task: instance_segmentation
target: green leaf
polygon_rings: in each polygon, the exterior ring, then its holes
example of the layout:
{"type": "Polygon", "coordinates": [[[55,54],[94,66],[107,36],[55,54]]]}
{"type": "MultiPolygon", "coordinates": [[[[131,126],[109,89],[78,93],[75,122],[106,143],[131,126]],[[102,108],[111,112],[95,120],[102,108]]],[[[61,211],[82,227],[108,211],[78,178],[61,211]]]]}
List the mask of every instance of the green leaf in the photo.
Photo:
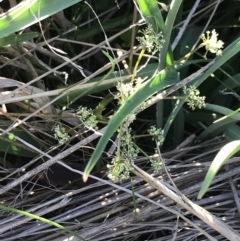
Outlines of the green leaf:
{"type": "Polygon", "coordinates": [[[29,212],[24,211],[14,208],[10,207],[0,204],[0,209],[8,211],[13,213],[20,214],[22,216],[24,216],[34,220],[34,219],[39,221],[48,225],[50,225],[59,229],[59,231],[64,231],[76,237],[80,240],[86,241],[85,240],[85,239],[76,233],[77,232],[72,231],[68,228],[67,228],[56,222],[42,217],[29,212]]]}
{"type": "MultiPolygon", "coordinates": [[[[119,80],[118,78],[121,78],[129,75],[126,70],[123,70],[119,71],[115,71],[109,75],[108,79],[104,80],[96,87],[93,86],[104,78],[103,77],[103,76],[91,79],[88,83],[77,86],[80,88],[78,90],[70,92],[68,95],[62,97],[55,102],[56,103],[62,105],[68,102],[70,102],[74,99],[80,95],[83,97],[86,95],[83,93],[90,94],[94,94],[99,92],[113,87],[116,86],[119,80]]],[[[147,76],[151,76],[153,72],[157,69],[158,64],[154,63],[155,64],[149,64],[145,67],[143,68],[139,68],[141,69],[137,74],[136,78],[143,78],[147,76]]],[[[68,86],[61,90],[64,91],[65,88],[69,88],[68,86]]],[[[60,89],[59,92],[61,92],[60,89]]],[[[125,81],[127,80],[126,78],[125,81]]]]}
{"type": "MultiPolygon", "coordinates": [[[[186,100],[180,100],[174,101],[173,99],[172,103],[175,102],[174,106],[173,104],[172,106],[172,110],[164,126],[164,131],[163,129],[164,137],[165,139],[167,135],[172,124],[173,122],[173,125],[174,129],[172,133],[169,133],[171,137],[173,137],[173,141],[172,145],[175,146],[176,146],[181,142],[184,135],[184,116],[182,106],[185,101],[186,100]]],[[[172,142],[172,138],[171,139],[172,142]]]]}
{"type": "Polygon", "coordinates": [[[240,112],[239,114],[237,109],[237,111],[234,111],[225,107],[220,106],[218,105],[210,104],[206,104],[206,106],[205,110],[211,111],[213,116],[215,115],[216,117],[216,113],[219,113],[225,116],[224,118],[221,118],[217,120],[202,132],[197,139],[198,140],[202,140],[209,136],[209,135],[213,136],[218,134],[226,129],[226,126],[228,126],[231,124],[238,122],[240,119],[240,112]]]}
{"type": "Polygon", "coordinates": [[[167,16],[165,23],[165,27],[164,38],[165,41],[163,45],[162,49],[160,53],[160,70],[164,69],[166,67],[166,63],[168,67],[169,66],[172,65],[174,61],[171,48],[171,45],[170,41],[173,29],[174,23],[180,7],[182,3],[182,0],[172,0],[170,5],[170,9],[167,16]]]}
{"type": "Polygon", "coordinates": [[[149,22],[152,26],[155,32],[158,33],[162,31],[164,34],[165,30],[165,26],[163,18],[161,12],[157,3],[158,2],[154,0],[148,1],[150,0],[138,0],[138,3],[142,14],[145,18],[147,22],[149,22]]]}
{"type": "Polygon", "coordinates": [[[234,124],[233,124],[229,126],[227,126],[229,127],[224,130],[224,134],[225,138],[229,141],[239,140],[240,134],[240,127],[238,125],[234,124]]]}
{"type": "Polygon", "coordinates": [[[216,175],[216,174],[219,170],[228,160],[230,158],[236,153],[240,150],[240,141],[238,140],[236,141],[234,141],[227,144],[220,150],[214,159],[209,169],[205,178],[202,186],[197,198],[200,199],[201,199],[208,189],[213,179],[216,175]]]}
{"type": "Polygon", "coordinates": [[[0,46],[3,47],[15,44],[23,43],[22,42],[31,40],[39,35],[37,34],[39,33],[35,33],[33,32],[31,33],[24,33],[20,35],[14,34],[10,35],[6,37],[1,38],[0,41],[0,46]]]}
{"type": "Polygon", "coordinates": [[[150,80],[146,83],[135,93],[126,101],[124,105],[123,104],[114,116],[113,116],[108,125],[104,134],[101,138],[95,150],[84,171],[83,180],[86,181],[91,171],[94,167],[99,159],[106,145],[113,134],[130,113],[131,113],[147,99],[155,93],[164,89],[178,82],[178,73],[172,70],[167,72],[163,70],[157,76],[150,80]]]}
{"type": "Polygon", "coordinates": [[[0,38],[2,38],[12,34],[20,30],[28,27],[66,8],[83,0],[70,0],[66,1],[58,0],[33,0],[31,1],[23,1],[15,7],[8,12],[4,14],[0,17],[0,38]]]}

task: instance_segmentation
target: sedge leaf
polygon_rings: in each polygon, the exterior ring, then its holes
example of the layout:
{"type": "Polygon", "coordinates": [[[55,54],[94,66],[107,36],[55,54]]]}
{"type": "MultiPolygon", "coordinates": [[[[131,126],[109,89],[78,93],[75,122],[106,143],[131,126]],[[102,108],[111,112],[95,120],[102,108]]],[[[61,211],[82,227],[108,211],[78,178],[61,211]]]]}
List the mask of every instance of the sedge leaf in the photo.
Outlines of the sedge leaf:
{"type": "Polygon", "coordinates": [[[218,153],[211,164],[211,165],[204,180],[203,184],[200,190],[197,198],[200,199],[201,199],[208,189],[213,179],[216,175],[216,174],[219,170],[228,160],[231,157],[240,150],[240,141],[238,140],[234,141],[233,141],[225,145],[218,153]]]}
{"type": "Polygon", "coordinates": [[[67,1],[57,0],[33,0],[31,1],[23,1],[19,4],[6,13],[5,13],[0,16],[0,39],[14,33],[20,30],[28,27],[64,9],[83,0],[71,0],[67,1]]]}

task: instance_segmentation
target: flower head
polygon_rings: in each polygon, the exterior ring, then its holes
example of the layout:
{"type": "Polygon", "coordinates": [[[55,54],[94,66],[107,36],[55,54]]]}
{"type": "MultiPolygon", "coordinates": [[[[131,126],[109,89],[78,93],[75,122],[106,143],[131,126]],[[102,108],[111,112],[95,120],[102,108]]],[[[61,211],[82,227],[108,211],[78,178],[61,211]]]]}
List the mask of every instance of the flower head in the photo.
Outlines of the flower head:
{"type": "Polygon", "coordinates": [[[184,86],[183,89],[183,91],[186,96],[186,100],[185,100],[190,108],[194,111],[197,106],[200,109],[205,107],[206,106],[205,101],[206,96],[198,96],[200,95],[200,91],[194,86],[189,85],[191,86],[188,87],[184,86]]]}
{"type": "Polygon", "coordinates": [[[54,132],[55,132],[54,136],[59,142],[59,144],[64,144],[70,137],[67,132],[65,128],[61,126],[58,125],[54,127],[54,132]]]}
{"type": "Polygon", "coordinates": [[[206,59],[206,55],[209,50],[212,53],[216,53],[217,57],[218,56],[222,54],[222,50],[224,43],[220,40],[217,39],[218,34],[216,32],[214,28],[211,33],[211,37],[210,35],[210,31],[207,31],[206,34],[207,35],[203,34],[200,36],[203,41],[203,46],[205,46],[206,51],[207,51],[204,56],[206,59]]]}
{"type": "Polygon", "coordinates": [[[163,36],[162,32],[158,33],[155,33],[151,24],[148,24],[147,28],[146,28],[143,30],[141,30],[137,31],[143,34],[143,36],[141,37],[137,37],[137,40],[146,48],[148,52],[154,54],[159,51],[162,47],[162,46],[165,41],[163,37],[163,36]]]}

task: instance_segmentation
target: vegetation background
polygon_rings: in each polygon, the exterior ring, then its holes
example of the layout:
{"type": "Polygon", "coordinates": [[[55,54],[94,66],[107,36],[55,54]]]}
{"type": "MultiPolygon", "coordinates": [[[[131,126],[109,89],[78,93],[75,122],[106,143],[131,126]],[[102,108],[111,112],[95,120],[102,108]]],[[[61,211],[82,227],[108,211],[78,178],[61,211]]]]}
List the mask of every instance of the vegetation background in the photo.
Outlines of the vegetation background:
{"type": "Polygon", "coordinates": [[[2,12],[0,16],[0,92],[0,202],[0,240],[152,240],[240,240],[239,163],[238,151],[240,147],[239,104],[240,67],[239,62],[239,24],[240,6],[238,0],[195,0],[167,0],[159,2],[152,0],[87,1],[75,0],[27,0],[23,1],[5,0],[0,3],[2,12]],[[205,45],[195,51],[202,42],[200,35],[210,30],[209,41],[214,29],[224,44],[223,52],[219,56],[207,50],[205,45]],[[183,87],[195,86],[198,90],[190,101],[199,100],[199,96],[205,97],[205,107],[192,109],[189,100],[190,93],[183,92],[183,87]],[[158,47],[157,51],[148,51],[148,46],[139,41],[144,34],[158,47]],[[161,131],[154,135],[149,134],[149,129],[154,125],[161,131]],[[130,84],[131,88],[120,91],[121,83],[130,84]],[[129,124],[129,117],[136,113],[136,119],[129,124]],[[152,35],[145,31],[150,26],[152,35]],[[88,182],[82,180],[83,173],[88,182]],[[183,80],[191,80],[187,85],[183,80]]]}

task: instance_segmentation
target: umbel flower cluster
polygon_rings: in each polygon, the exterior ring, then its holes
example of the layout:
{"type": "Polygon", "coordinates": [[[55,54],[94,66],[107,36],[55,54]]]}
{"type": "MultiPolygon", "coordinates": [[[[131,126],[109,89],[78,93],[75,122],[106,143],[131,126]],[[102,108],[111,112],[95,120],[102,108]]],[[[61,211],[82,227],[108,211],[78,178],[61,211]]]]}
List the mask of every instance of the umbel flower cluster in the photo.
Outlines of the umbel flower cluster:
{"type": "Polygon", "coordinates": [[[185,102],[186,101],[188,106],[193,110],[195,110],[196,107],[200,109],[205,107],[206,106],[205,101],[206,96],[198,96],[200,95],[200,91],[194,86],[190,85],[192,86],[187,87],[185,86],[183,87],[183,91],[186,96],[185,102]]]}
{"type": "Polygon", "coordinates": [[[162,47],[162,46],[165,41],[163,37],[162,32],[156,33],[154,31],[152,25],[148,24],[147,28],[143,30],[139,30],[139,33],[141,33],[144,35],[141,37],[137,37],[137,39],[143,47],[145,47],[148,53],[150,53],[154,55],[155,53],[159,52],[162,47]]]}
{"type": "Polygon", "coordinates": [[[218,34],[216,33],[215,29],[213,29],[210,37],[210,31],[207,31],[206,34],[203,34],[199,37],[201,38],[203,42],[202,45],[205,46],[206,52],[204,56],[206,58],[207,58],[206,56],[209,50],[211,53],[215,53],[218,56],[222,54],[222,49],[224,44],[223,41],[217,39],[218,34]]]}

